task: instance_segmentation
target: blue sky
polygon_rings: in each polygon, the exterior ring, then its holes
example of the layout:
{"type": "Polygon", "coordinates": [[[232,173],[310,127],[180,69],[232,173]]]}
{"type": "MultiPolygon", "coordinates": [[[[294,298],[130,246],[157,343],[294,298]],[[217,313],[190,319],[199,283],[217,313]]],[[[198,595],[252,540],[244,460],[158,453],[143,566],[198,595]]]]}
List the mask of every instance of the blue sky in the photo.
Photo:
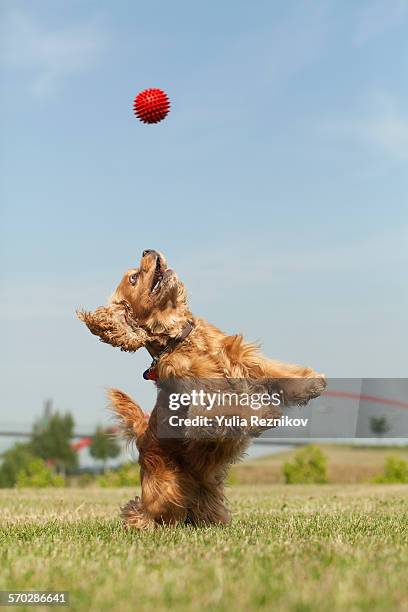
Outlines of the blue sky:
{"type": "Polygon", "coordinates": [[[2,2],[1,194],[1,316],[3,323],[1,425],[30,423],[49,396],[59,408],[73,412],[80,427],[106,421],[104,387],[118,385],[150,408],[154,398],[153,387],[140,378],[150,359],[144,351],[130,356],[101,344],[75,319],[74,310],[79,304],[92,308],[104,303],[125,270],[137,261],[144,247],[162,250],[189,288],[193,311],[230,333],[243,332],[250,340],[260,340],[268,356],[308,364],[331,376],[407,376],[408,90],[407,1],[225,1],[221,3],[96,1],[58,1],[2,2]],[[132,116],[132,101],[137,91],[153,85],[167,90],[173,106],[167,120],[155,126],[144,126],[132,116]]]}

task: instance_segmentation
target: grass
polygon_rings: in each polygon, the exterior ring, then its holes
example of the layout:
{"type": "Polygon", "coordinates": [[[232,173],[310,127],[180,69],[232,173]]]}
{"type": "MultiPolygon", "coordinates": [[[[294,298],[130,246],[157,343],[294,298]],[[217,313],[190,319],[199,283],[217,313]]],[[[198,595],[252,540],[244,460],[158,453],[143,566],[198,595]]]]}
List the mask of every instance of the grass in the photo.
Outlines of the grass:
{"type": "Polygon", "coordinates": [[[185,610],[210,611],[292,610],[297,612],[351,610],[408,610],[408,485],[355,485],[289,486],[233,486],[229,492],[234,518],[231,526],[196,529],[188,527],[161,528],[152,533],[130,532],[122,529],[118,520],[118,507],[135,494],[132,489],[0,490],[0,589],[70,590],[71,609],[85,611],[185,610]]]}

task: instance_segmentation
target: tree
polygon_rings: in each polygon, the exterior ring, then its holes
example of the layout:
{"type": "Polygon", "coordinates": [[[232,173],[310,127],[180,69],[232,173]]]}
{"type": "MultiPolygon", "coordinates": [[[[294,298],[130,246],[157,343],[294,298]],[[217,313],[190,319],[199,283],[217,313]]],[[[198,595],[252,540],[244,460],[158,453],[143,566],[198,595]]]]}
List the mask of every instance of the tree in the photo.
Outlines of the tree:
{"type": "Polygon", "coordinates": [[[74,419],[70,413],[61,414],[57,411],[53,413],[49,411],[38,421],[34,424],[32,436],[31,445],[33,452],[36,456],[54,464],[58,473],[64,473],[68,470],[75,468],[78,463],[78,459],[77,454],[71,445],[74,429],[74,419]]]}
{"type": "Polygon", "coordinates": [[[302,484],[325,483],[328,481],[327,474],[327,458],[318,446],[313,445],[309,445],[297,451],[292,461],[285,462],[283,466],[283,473],[286,484],[302,484]]]}
{"type": "Polygon", "coordinates": [[[90,455],[95,459],[103,462],[103,472],[105,469],[106,461],[110,458],[116,458],[120,453],[120,447],[113,435],[112,430],[98,427],[93,438],[89,448],[90,455]]]}
{"type": "Polygon", "coordinates": [[[379,417],[370,417],[370,429],[376,436],[381,437],[390,430],[390,427],[386,418],[386,417],[383,416],[379,417]]]}
{"type": "Polygon", "coordinates": [[[408,484],[408,463],[403,459],[397,456],[390,456],[386,458],[383,473],[374,478],[375,483],[401,483],[408,484]]]}
{"type": "Polygon", "coordinates": [[[32,462],[35,457],[30,443],[21,443],[17,442],[13,446],[3,453],[0,468],[0,487],[14,487],[17,481],[18,474],[28,466],[32,462]]]}
{"type": "Polygon", "coordinates": [[[39,488],[48,487],[61,487],[65,486],[65,480],[60,474],[54,474],[52,470],[47,465],[43,459],[35,458],[22,469],[18,473],[16,485],[18,488],[31,487],[39,488]]]}

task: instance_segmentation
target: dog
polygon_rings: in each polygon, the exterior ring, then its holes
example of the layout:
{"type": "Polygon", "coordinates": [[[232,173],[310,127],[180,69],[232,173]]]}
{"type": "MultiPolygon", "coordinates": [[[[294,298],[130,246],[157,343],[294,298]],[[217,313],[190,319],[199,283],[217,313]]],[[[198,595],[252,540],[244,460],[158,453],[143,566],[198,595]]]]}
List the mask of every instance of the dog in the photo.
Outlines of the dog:
{"type": "MultiPolygon", "coordinates": [[[[161,525],[191,524],[195,525],[226,524],[232,519],[226,504],[224,485],[230,466],[242,457],[254,435],[259,435],[262,427],[215,428],[205,435],[199,434],[206,429],[181,428],[179,435],[169,435],[162,427],[169,414],[169,395],[179,384],[184,388],[197,381],[211,381],[212,387],[238,381],[247,386],[259,385],[264,391],[278,390],[285,405],[304,404],[324,391],[326,384],[325,377],[307,367],[282,363],[265,358],[256,345],[244,341],[242,335],[227,335],[203,319],[194,316],[189,309],[186,290],[176,273],[168,267],[165,257],[153,249],[144,250],[139,266],[126,272],[107,305],[92,311],[77,310],[78,316],[100,340],[124,351],[133,352],[145,346],[152,358],[152,364],[144,374],[145,379],[154,380],[158,390],[157,401],[148,421],[140,406],[119,389],[110,389],[108,395],[124,436],[137,445],[141,476],[141,496],[130,501],[122,508],[121,517],[126,526],[141,529],[151,529],[161,525]]],[[[263,414],[277,415],[282,413],[275,407],[268,407],[263,414]]],[[[185,408],[184,415],[195,414],[190,406],[185,408]]]]}

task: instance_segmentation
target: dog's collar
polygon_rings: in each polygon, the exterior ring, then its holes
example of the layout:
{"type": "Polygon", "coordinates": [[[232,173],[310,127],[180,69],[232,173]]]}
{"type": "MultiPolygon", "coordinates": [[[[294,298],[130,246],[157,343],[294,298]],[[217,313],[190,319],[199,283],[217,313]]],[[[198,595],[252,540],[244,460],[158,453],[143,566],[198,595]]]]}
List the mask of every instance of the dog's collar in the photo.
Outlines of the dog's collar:
{"type": "Polygon", "coordinates": [[[147,343],[146,348],[153,359],[149,368],[143,372],[143,378],[146,380],[157,380],[157,370],[156,366],[161,357],[165,354],[169,354],[186,339],[194,328],[194,324],[192,320],[189,320],[184,326],[182,330],[180,335],[175,338],[171,338],[165,347],[161,350],[159,354],[155,355],[152,353],[151,349],[147,343]]]}

